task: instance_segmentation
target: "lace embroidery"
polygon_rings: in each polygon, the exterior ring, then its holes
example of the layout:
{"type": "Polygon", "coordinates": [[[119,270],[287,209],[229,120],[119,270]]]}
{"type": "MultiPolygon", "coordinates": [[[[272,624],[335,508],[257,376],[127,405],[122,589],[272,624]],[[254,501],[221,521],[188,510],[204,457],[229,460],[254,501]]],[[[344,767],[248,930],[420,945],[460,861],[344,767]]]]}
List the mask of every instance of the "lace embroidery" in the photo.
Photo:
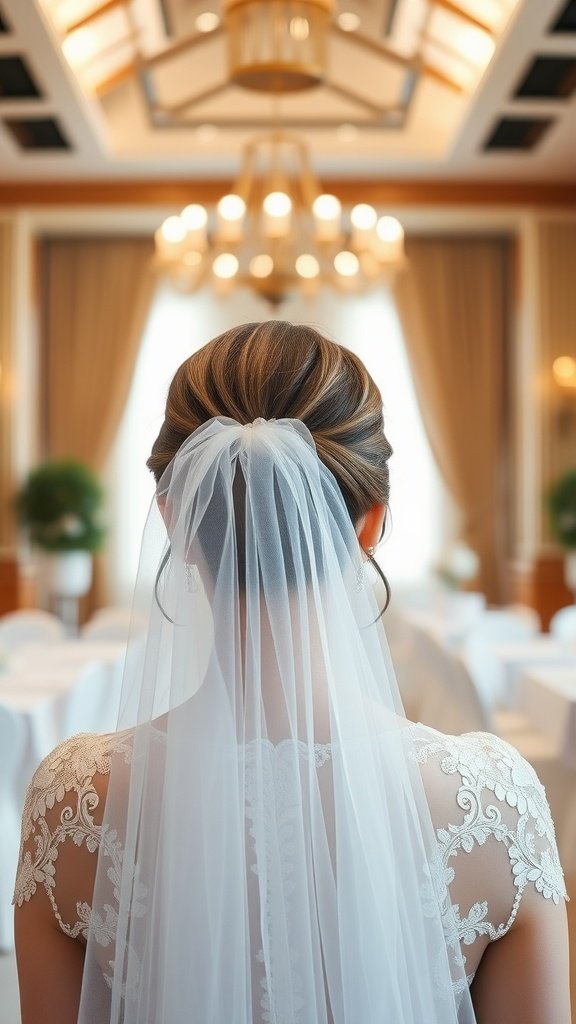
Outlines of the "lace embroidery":
{"type": "MultiPolygon", "coordinates": [[[[483,935],[493,942],[507,933],[516,916],[523,893],[530,882],[544,898],[558,902],[567,896],[555,839],[555,832],[544,790],[531,766],[506,742],[490,734],[477,733],[453,738],[424,727],[409,730],[411,756],[422,765],[437,756],[442,774],[461,776],[455,803],[464,814],[463,822],[436,829],[439,859],[430,866],[429,883],[422,897],[440,902],[448,947],[465,961],[462,951],[483,935]],[[508,919],[497,926],[487,920],[488,902],[479,900],[462,915],[460,906],[450,903],[449,887],[456,876],[451,861],[461,851],[468,853],[492,836],[506,847],[516,892],[508,919]],[[517,810],[514,828],[501,815],[505,807],[517,810]]],[[[107,904],[103,915],[94,911],[86,901],[77,903],[77,922],[70,924],[63,922],[53,893],[59,846],[67,839],[95,854],[100,846],[112,861],[107,873],[113,887],[114,901],[118,906],[123,850],[116,832],[93,822],[99,798],[93,783],[94,774],[109,775],[113,754],[121,754],[129,765],[133,748],[126,735],[82,735],[61,743],[39,766],[28,789],[23,816],[21,849],[13,902],[20,906],[32,898],[40,885],[45,889],[60,928],[72,938],[87,937],[90,926],[100,946],[107,947],[114,943],[117,923],[117,909],[107,904]],[[46,812],[63,803],[55,829],[51,830],[46,820],[46,812]]],[[[295,814],[293,769],[286,755],[295,744],[289,740],[276,746],[264,744],[271,766],[269,776],[278,805],[276,813],[284,815],[286,826],[281,862],[282,882],[289,891],[289,851],[290,819],[295,814]]],[[[266,826],[255,817],[256,797],[250,775],[256,753],[256,745],[246,747],[246,811],[251,837],[266,826]]],[[[144,915],[146,890],[136,879],[133,884],[135,914],[144,915]]],[[[319,769],[331,759],[330,744],[314,745],[314,762],[319,769]]],[[[265,1023],[272,1019],[271,994],[263,978],[262,1018],[265,1023]]],[[[310,756],[305,744],[297,744],[300,758],[310,756]]]]}
{"type": "Polygon", "coordinates": [[[568,898],[557,850],[554,826],[543,787],[531,765],[507,742],[491,734],[472,733],[459,737],[446,736],[431,729],[422,728],[422,733],[414,738],[413,757],[422,764],[438,754],[441,771],[447,775],[459,774],[462,781],[455,800],[465,815],[460,825],[450,824],[435,831],[444,872],[443,909],[444,920],[449,904],[448,888],[456,875],[449,861],[461,850],[470,854],[475,846],[483,846],[490,836],[504,844],[508,852],[516,892],[508,919],[496,926],[487,920],[488,906],[486,901],[476,902],[462,918],[459,905],[453,905],[453,924],[449,927],[447,939],[451,939],[451,927],[456,930],[460,946],[470,946],[483,934],[492,942],[503,937],[511,927],[517,914],[523,892],[530,881],[545,898],[558,902],[562,898],[568,898]],[[516,809],[518,816],[513,827],[504,820],[499,804],[516,809]],[[545,840],[542,849],[538,852],[535,836],[545,840]],[[492,793],[496,802],[489,799],[492,793]]]}
{"type": "MultiPolygon", "coordinates": [[[[23,814],[19,865],[15,885],[13,903],[19,906],[31,899],[40,884],[44,887],[60,928],[72,938],[87,937],[91,911],[87,903],[77,903],[78,920],[72,925],[64,923],[54,896],[56,864],[59,846],[69,838],[79,847],[85,844],[88,851],[94,854],[102,845],[113,862],[108,875],[113,881],[112,871],[119,881],[122,861],[122,848],[115,832],[95,824],[93,815],[100,801],[92,780],[96,773],[106,775],[110,773],[112,757],[115,753],[123,754],[126,763],[130,762],[131,748],[124,735],[103,735],[81,734],[60,744],[38,767],[28,788],[23,814]],[[57,826],[51,832],[46,819],[46,812],[61,803],[65,804],[60,812],[57,826]],[[24,848],[32,837],[35,851],[24,848]]],[[[107,946],[114,938],[117,916],[111,908],[107,908],[107,919],[98,921],[98,941],[107,946]]]]}

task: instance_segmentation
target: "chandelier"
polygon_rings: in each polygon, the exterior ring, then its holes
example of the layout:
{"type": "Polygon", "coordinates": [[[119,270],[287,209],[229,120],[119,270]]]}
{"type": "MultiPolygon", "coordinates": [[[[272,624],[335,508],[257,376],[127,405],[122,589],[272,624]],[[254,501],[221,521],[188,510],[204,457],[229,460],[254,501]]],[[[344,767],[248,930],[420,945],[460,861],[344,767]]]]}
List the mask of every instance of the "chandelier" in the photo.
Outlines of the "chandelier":
{"type": "Polygon", "coordinates": [[[327,39],[335,0],[225,0],[224,11],[228,45],[229,80],[245,88],[272,93],[284,93],[309,89],[323,82],[326,76],[327,52],[327,39]]]}
{"type": "Polygon", "coordinates": [[[252,140],[245,149],[241,170],[231,193],[224,194],[213,209],[194,202],[184,208],[179,215],[168,217],[156,232],[156,266],[182,290],[193,291],[210,282],[221,295],[238,286],[248,287],[275,306],[294,293],[314,296],[323,285],[345,292],[358,292],[374,287],[404,262],[404,232],[397,218],[379,215],[374,207],[363,202],[345,211],[336,195],[323,192],[312,170],[307,148],[301,139],[275,129],[252,140]]]}

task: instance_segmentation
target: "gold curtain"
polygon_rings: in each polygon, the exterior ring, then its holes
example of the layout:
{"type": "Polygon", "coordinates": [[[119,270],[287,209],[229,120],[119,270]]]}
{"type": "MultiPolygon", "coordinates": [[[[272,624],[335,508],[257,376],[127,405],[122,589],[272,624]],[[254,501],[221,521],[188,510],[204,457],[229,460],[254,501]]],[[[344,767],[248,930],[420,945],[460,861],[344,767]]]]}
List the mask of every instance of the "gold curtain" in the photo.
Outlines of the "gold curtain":
{"type": "MultiPolygon", "coordinates": [[[[154,277],[152,269],[153,246],[150,240],[140,238],[51,239],[43,245],[43,336],[46,457],[75,457],[98,471],[102,469],[110,451],[128,395],[143,330],[154,292],[154,277]]],[[[91,593],[82,603],[81,618],[87,617],[94,608],[105,602],[107,595],[102,561],[97,557],[94,564],[94,582],[91,593]]]]}
{"type": "MultiPolygon", "coordinates": [[[[557,357],[568,356],[576,359],[576,290],[574,286],[574,268],[576,264],[576,218],[541,220],[538,228],[539,299],[537,308],[538,324],[540,385],[539,392],[541,411],[540,437],[541,441],[540,464],[542,468],[542,491],[547,495],[553,482],[567,471],[576,468],[576,393],[570,389],[562,389],[553,378],[552,366],[557,357]]],[[[552,540],[548,515],[542,517],[542,535],[539,540],[548,543],[552,540]]]]}
{"type": "Polygon", "coordinates": [[[46,383],[46,453],[50,458],[69,456],[83,460],[97,470],[102,468],[109,453],[126,401],[143,330],[153,293],[154,281],[151,266],[153,247],[148,239],[67,239],[47,240],[43,254],[45,379],[46,383]]]}
{"type": "Polygon", "coordinates": [[[14,226],[9,220],[0,220],[0,555],[14,556],[16,548],[16,527],[13,503],[13,497],[16,486],[14,460],[14,402],[16,398],[16,377],[14,363],[14,343],[13,279],[15,259],[14,226]]]}
{"type": "Polygon", "coordinates": [[[499,602],[506,598],[504,580],[507,518],[506,471],[507,446],[506,385],[508,317],[509,243],[504,239],[434,238],[411,238],[407,244],[408,269],[395,280],[395,299],[405,338],[419,404],[431,446],[446,483],[461,513],[461,538],[477,552],[481,561],[479,585],[491,602],[499,602]]]}

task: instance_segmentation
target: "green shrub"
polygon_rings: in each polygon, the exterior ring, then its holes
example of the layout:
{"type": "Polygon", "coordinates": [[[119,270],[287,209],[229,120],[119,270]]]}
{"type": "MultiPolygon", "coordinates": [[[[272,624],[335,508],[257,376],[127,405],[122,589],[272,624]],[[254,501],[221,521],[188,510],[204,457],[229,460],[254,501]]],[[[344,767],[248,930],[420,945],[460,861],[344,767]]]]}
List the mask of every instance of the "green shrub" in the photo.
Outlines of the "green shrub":
{"type": "Polygon", "coordinates": [[[551,488],[548,498],[548,504],[552,530],[556,540],[564,547],[568,549],[576,549],[576,469],[567,472],[551,488]]]}
{"type": "Polygon", "coordinates": [[[77,550],[96,551],[102,546],[105,532],[97,517],[103,500],[103,490],[98,480],[88,467],[78,462],[65,460],[45,463],[30,474],[17,499],[18,512],[21,522],[28,530],[32,543],[47,551],[60,552],[77,550]]]}

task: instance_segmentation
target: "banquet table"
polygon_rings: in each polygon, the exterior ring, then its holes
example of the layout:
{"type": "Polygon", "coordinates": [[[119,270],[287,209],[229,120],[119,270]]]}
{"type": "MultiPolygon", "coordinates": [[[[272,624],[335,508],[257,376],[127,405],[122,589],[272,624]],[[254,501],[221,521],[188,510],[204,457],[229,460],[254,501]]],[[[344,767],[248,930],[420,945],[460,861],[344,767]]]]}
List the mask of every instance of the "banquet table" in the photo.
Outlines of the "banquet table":
{"type": "Polygon", "coordinates": [[[553,742],[558,758],[568,767],[576,771],[576,661],[572,667],[549,665],[529,668],[522,673],[518,685],[518,708],[539,731],[548,736],[553,742]]]}
{"type": "Polygon", "coordinates": [[[570,647],[562,644],[555,638],[547,634],[541,634],[526,641],[495,644],[490,650],[499,672],[499,688],[502,703],[511,709],[518,706],[520,680],[527,670],[542,668],[563,668],[571,670],[576,679],[576,646],[570,647]]]}
{"type": "Polygon", "coordinates": [[[26,736],[25,753],[19,772],[20,797],[36,766],[54,746],[75,732],[114,730],[117,719],[125,646],[117,643],[89,643],[79,640],[71,640],[57,643],[32,645],[20,649],[8,660],[0,674],[0,703],[16,712],[24,721],[26,736]],[[76,722],[67,713],[75,685],[89,669],[95,686],[100,688],[102,695],[100,712],[93,718],[78,709],[76,722]]]}

